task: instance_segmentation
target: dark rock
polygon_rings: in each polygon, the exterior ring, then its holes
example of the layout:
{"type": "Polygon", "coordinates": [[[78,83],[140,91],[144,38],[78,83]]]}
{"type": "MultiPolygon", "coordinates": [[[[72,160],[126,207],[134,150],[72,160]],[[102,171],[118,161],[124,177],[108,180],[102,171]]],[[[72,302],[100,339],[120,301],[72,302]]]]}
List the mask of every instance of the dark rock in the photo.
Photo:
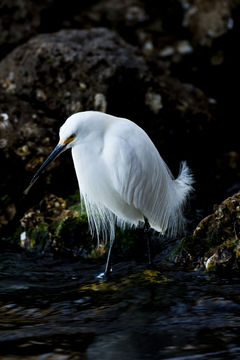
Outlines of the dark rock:
{"type": "Polygon", "coordinates": [[[56,31],[66,26],[73,26],[74,22],[74,15],[80,12],[95,1],[93,0],[82,0],[80,3],[73,0],[63,1],[60,2],[56,0],[44,0],[40,2],[35,2],[27,0],[2,0],[0,4],[0,58],[2,58],[16,46],[28,40],[33,36],[39,33],[56,31]]]}
{"type": "Polygon", "coordinates": [[[6,158],[11,158],[10,152],[13,152],[23,160],[27,159],[31,153],[38,155],[46,156],[52,147],[52,141],[56,141],[57,136],[53,130],[56,122],[53,118],[46,117],[42,110],[34,108],[29,102],[20,99],[13,95],[3,94],[0,93],[0,147],[6,158]],[[48,138],[46,135],[48,132],[48,138]]]}
{"type": "Polygon", "coordinates": [[[217,38],[221,37],[226,33],[233,28],[233,20],[232,15],[235,8],[240,5],[240,0],[225,0],[220,2],[217,0],[215,0],[204,2],[200,0],[193,0],[189,5],[187,1],[185,3],[187,4],[183,24],[185,26],[189,29],[192,34],[193,40],[197,44],[204,46],[211,46],[212,42],[217,38]]]}
{"type": "Polygon", "coordinates": [[[1,169],[0,192],[0,228],[6,225],[13,220],[21,205],[22,197],[22,193],[29,181],[33,172],[37,169],[49,152],[52,147],[52,143],[56,142],[56,131],[53,130],[55,125],[55,120],[47,116],[40,110],[35,108],[28,102],[22,100],[12,95],[8,95],[0,94],[0,153],[1,169]]]}
{"type": "Polygon", "coordinates": [[[78,111],[92,109],[104,111],[129,118],[138,123],[152,134],[156,145],[168,144],[169,130],[174,136],[172,140],[176,147],[187,138],[204,134],[211,138],[211,129],[209,125],[213,119],[213,106],[200,90],[191,85],[183,84],[176,79],[171,77],[165,66],[157,63],[156,67],[150,62],[148,67],[135,48],[127,44],[112,31],[100,29],[62,31],[58,33],[38,36],[16,49],[0,63],[0,73],[2,90],[7,93],[11,93],[28,101],[33,102],[51,116],[65,119],[66,116],[78,111]],[[156,130],[163,131],[160,139],[156,130]]]}
{"type": "Polygon", "coordinates": [[[33,35],[37,33],[37,30],[40,25],[40,19],[39,4],[33,4],[33,2],[21,0],[3,0],[0,4],[0,15],[1,19],[0,24],[0,45],[1,57],[15,46],[23,41],[29,39],[33,35]]]}
{"type": "Polygon", "coordinates": [[[82,22],[90,26],[102,26],[115,29],[129,42],[135,43],[138,42],[138,38],[137,31],[142,27],[143,23],[145,26],[148,19],[148,14],[146,13],[145,6],[140,0],[125,0],[120,2],[116,0],[103,0],[105,1],[98,2],[87,8],[84,12],[80,12],[75,15],[74,20],[78,22],[78,23],[82,22]]]}
{"type": "Polygon", "coordinates": [[[167,2],[160,2],[157,0],[152,0],[148,2],[141,0],[125,0],[120,2],[116,0],[82,0],[80,3],[73,0],[64,1],[50,0],[46,0],[36,3],[26,0],[3,0],[0,5],[0,13],[1,17],[0,30],[0,48],[2,57],[12,49],[21,43],[25,42],[38,33],[46,33],[68,28],[76,28],[107,27],[115,30],[129,42],[136,44],[140,44],[144,50],[149,50],[149,45],[152,41],[158,43],[159,41],[159,34],[170,34],[174,39],[179,38],[183,15],[183,10],[178,0],[170,0],[167,2]]]}
{"type": "MultiPolygon", "coordinates": [[[[138,98],[141,94],[140,82],[143,74],[147,69],[144,60],[136,54],[136,49],[128,45],[115,33],[106,29],[100,29],[61,31],[54,34],[40,35],[14,50],[0,65],[1,87],[7,93],[11,93],[37,103],[43,107],[45,111],[57,112],[58,116],[65,116],[88,108],[106,110],[109,98],[117,97],[116,91],[118,84],[125,83],[125,97],[133,95],[138,98]]],[[[123,103],[120,97],[117,102],[123,103]]]]}
{"type": "Polygon", "coordinates": [[[0,63],[0,73],[2,90],[7,93],[11,93],[28,101],[34,102],[46,112],[54,117],[63,118],[77,111],[92,109],[104,111],[129,118],[138,123],[157,137],[153,140],[157,145],[168,144],[169,130],[174,136],[172,142],[176,147],[187,138],[204,134],[211,137],[209,123],[212,123],[213,114],[212,105],[200,90],[191,85],[184,84],[169,75],[169,72],[164,65],[151,63],[147,66],[142,56],[140,56],[135,48],[127,44],[112,31],[98,28],[99,29],[62,31],[55,34],[42,35],[38,36],[16,49],[0,63]],[[160,139],[156,130],[164,131],[160,139]]]}
{"type": "Polygon", "coordinates": [[[145,55],[149,55],[156,50],[161,49],[165,45],[176,41],[181,35],[181,31],[183,15],[183,10],[181,4],[176,0],[163,1],[153,0],[147,2],[142,0],[124,0],[120,2],[117,0],[102,0],[85,9],[83,12],[79,12],[75,14],[74,19],[77,23],[90,27],[95,26],[102,26],[115,29],[126,41],[139,46],[145,55]]]}
{"type": "MultiPolygon", "coordinates": [[[[85,10],[84,15],[85,19],[99,25],[99,24],[110,25],[114,25],[115,28],[119,28],[124,27],[130,28],[137,25],[147,21],[148,20],[148,16],[145,10],[143,2],[139,0],[124,0],[120,2],[116,0],[103,0],[105,1],[98,2],[89,8],[85,10]]],[[[76,19],[77,18],[80,14],[76,15],[76,19]]]]}

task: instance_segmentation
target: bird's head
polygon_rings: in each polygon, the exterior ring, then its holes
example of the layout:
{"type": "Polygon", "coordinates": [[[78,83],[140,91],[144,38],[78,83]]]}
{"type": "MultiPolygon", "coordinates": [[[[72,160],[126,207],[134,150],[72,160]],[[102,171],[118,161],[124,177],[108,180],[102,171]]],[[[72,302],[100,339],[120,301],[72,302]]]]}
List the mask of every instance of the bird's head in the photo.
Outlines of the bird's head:
{"type": "Polygon", "coordinates": [[[81,113],[76,113],[68,118],[65,122],[61,127],[59,133],[59,142],[57,146],[60,145],[62,150],[65,150],[74,146],[76,143],[78,139],[81,132],[81,117],[82,119],[81,113]]]}
{"type": "Polygon", "coordinates": [[[60,129],[59,134],[59,142],[55,148],[44,162],[37,171],[33,177],[28,188],[24,192],[26,195],[35,182],[36,182],[40,175],[47,166],[63,152],[81,142],[83,142],[94,134],[94,131],[99,131],[103,128],[101,121],[96,121],[96,119],[101,117],[105,119],[107,116],[106,114],[100,113],[93,111],[86,111],[71,115],[65,122],[60,129]]]}
{"type": "Polygon", "coordinates": [[[44,162],[36,172],[33,177],[29,185],[25,191],[24,190],[25,195],[27,194],[30,189],[37,180],[45,168],[55,159],[62,153],[66,150],[73,147],[75,143],[76,144],[79,137],[79,131],[80,127],[79,124],[81,120],[81,117],[80,112],[69,117],[65,122],[60,129],[59,134],[59,142],[57,145],[44,162]]]}

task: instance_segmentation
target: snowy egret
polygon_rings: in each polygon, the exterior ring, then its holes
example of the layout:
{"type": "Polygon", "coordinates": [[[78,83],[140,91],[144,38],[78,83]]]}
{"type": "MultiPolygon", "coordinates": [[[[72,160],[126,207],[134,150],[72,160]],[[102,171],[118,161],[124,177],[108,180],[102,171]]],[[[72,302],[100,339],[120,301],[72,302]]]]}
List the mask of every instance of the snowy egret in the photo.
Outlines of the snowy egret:
{"type": "Polygon", "coordinates": [[[183,206],[192,188],[192,176],[185,162],[182,162],[178,178],[174,179],[170,171],[152,142],[144,130],[130,120],[95,111],[86,111],[71,115],[62,126],[59,133],[60,139],[58,144],[33,177],[28,189],[33,185],[46,166],[66,149],[72,149],[72,156],[80,190],[81,198],[86,208],[90,229],[92,234],[96,233],[99,241],[100,234],[106,242],[109,237],[110,245],[105,273],[109,274],[111,251],[115,235],[115,224],[123,228],[127,225],[136,226],[144,222],[146,229],[150,227],[163,234],[167,232],[174,237],[184,226],[183,206]]]}

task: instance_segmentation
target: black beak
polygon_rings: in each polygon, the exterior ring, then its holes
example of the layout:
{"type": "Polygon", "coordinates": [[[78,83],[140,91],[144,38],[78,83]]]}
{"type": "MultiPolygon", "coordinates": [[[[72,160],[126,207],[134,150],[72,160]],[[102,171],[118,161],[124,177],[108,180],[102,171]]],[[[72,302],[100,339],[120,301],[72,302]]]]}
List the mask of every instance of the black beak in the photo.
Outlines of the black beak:
{"type": "Polygon", "coordinates": [[[40,175],[47,166],[62,153],[65,149],[67,144],[58,144],[48,157],[40,167],[34,175],[29,185],[25,191],[24,192],[24,193],[26,196],[28,192],[35,182],[36,182],[40,175]]]}

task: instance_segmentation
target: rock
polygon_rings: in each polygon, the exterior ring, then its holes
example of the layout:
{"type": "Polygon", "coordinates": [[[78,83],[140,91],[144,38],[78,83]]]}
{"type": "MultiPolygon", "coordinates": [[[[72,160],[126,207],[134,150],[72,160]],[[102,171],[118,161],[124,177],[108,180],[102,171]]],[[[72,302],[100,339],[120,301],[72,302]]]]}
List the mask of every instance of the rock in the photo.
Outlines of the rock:
{"type": "Polygon", "coordinates": [[[224,0],[220,2],[217,0],[215,0],[204,2],[200,0],[193,0],[190,5],[185,7],[185,13],[183,23],[184,26],[188,27],[192,34],[194,42],[202,46],[211,46],[214,39],[218,38],[226,33],[233,28],[234,21],[232,17],[233,10],[240,4],[239,0],[224,0]]]}
{"type": "Polygon", "coordinates": [[[117,29],[120,34],[127,39],[127,32],[128,34],[128,38],[133,39],[136,34],[136,30],[144,23],[148,20],[148,15],[146,11],[145,6],[140,0],[125,0],[120,2],[116,0],[104,0],[100,2],[97,2],[88,8],[87,7],[83,13],[80,12],[75,15],[75,21],[79,22],[83,22],[92,26],[106,26],[117,29]]]}
{"type": "MultiPolygon", "coordinates": [[[[178,0],[173,0],[166,2],[161,2],[154,0],[149,3],[141,0],[125,0],[120,2],[116,0],[82,0],[80,3],[73,0],[68,0],[67,7],[65,2],[60,2],[56,0],[44,0],[39,3],[34,3],[27,0],[2,0],[0,6],[1,21],[0,26],[0,48],[2,57],[12,49],[18,45],[25,42],[37,34],[51,32],[66,28],[78,28],[107,27],[115,30],[129,42],[141,45],[143,49],[152,45],[152,40],[154,34],[174,33],[173,29],[180,30],[183,11],[178,0]]],[[[151,54],[148,48],[145,53],[151,54]]]]}
{"type": "Polygon", "coordinates": [[[57,136],[53,130],[57,121],[52,118],[47,117],[42,110],[34,108],[29,102],[20,99],[13,95],[3,94],[0,93],[0,144],[2,152],[4,153],[6,158],[11,158],[11,152],[13,153],[23,160],[29,159],[29,155],[33,154],[36,155],[46,156],[52,147],[51,141],[56,141],[57,136]]]}
{"type": "Polygon", "coordinates": [[[206,270],[222,274],[228,274],[235,273],[239,274],[240,266],[240,191],[225,200],[219,205],[215,206],[215,212],[203,219],[196,228],[192,236],[183,239],[178,248],[180,251],[181,255],[179,259],[185,263],[191,264],[195,267],[205,267],[206,270]]]}
{"type": "Polygon", "coordinates": [[[41,6],[25,0],[3,0],[0,4],[0,12],[1,16],[0,29],[0,49],[1,57],[15,46],[23,41],[28,40],[31,36],[36,34],[41,22],[40,14],[40,10],[41,6]]]}
{"type": "MultiPolygon", "coordinates": [[[[206,160],[203,166],[207,167],[207,161],[211,161],[211,153],[209,150],[212,146],[213,137],[216,132],[216,123],[214,115],[214,104],[211,104],[208,99],[201,90],[190,84],[182,84],[179,80],[167,75],[161,75],[152,80],[145,97],[145,103],[151,115],[145,115],[148,120],[143,126],[146,130],[164,158],[171,164],[172,160],[175,165],[184,159],[188,159],[201,165],[203,156],[206,160]],[[181,149],[180,153],[175,149],[181,149]],[[191,154],[188,150],[191,149],[191,154]]],[[[200,176],[206,177],[206,173],[201,172],[200,176]]]]}
{"type": "Polygon", "coordinates": [[[0,3],[0,14],[1,18],[0,27],[0,58],[2,58],[16,46],[25,42],[37,34],[56,31],[64,27],[75,27],[76,21],[74,21],[75,15],[82,12],[86,7],[91,5],[97,0],[82,0],[80,3],[73,0],[68,0],[67,7],[65,2],[60,2],[56,0],[44,0],[40,2],[34,2],[27,0],[2,0],[0,3]]]}
{"type": "MultiPolygon", "coordinates": [[[[200,135],[200,143],[204,140],[206,145],[212,137],[211,129],[213,124],[213,107],[202,91],[189,84],[183,84],[178,80],[170,76],[166,68],[159,63],[155,64],[149,61],[149,66],[135,48],[125,43],[120,37],[110,30],[98,28],[99,29],[61,31],[54,34],[39,35],[16,49],[0,63],[0,85],[5,93],[23,97],[25,100],[33,102],[49,115],[62,119],[74,112],[95,109],[130,118],[149,132],[157,146],[169,145],[169,128],[175,147],[181,146],[187,139],[194,139],[200,135]]],[[[171,150],[167,147],[167,152],[171,154],[171,150]]]]}
{"type": "Polygon", "coordinates": [[[85,30],[66,30],[56,33],[37,36],[15,50],[6,58],[0,64],[1,87],[4,92],[23,97],[27,100],[36,103],[48,113],[57,112],[59,118],[67,116],[75,112],[97,107],[99,102],[96,98],[101,94],[101,101],[100,108],[108,108],[109,98],[119,104],[119,109],[124,99],[133,95],[140,100],[142,95],[140,85],[142,76],[147,70],[144,60],[137,53],[135,48],[127,44],[115,33],[107,29],[100,28],[85,30]],[[119,97],[118,87],[126,91],[119,97]]]}
{"type": "Polygon", "coordinates": [[[73,20],[78,24],[83,24],[87,27],[102,26],[114,29],[128,42],[138,46],[147,58],[156,52],[164,46],[177,40],[179,36],[179,32],[182,26],[183,10],[178,0],[170,0],[167,2],[155,0],[148,2],[140,0],[124,0],[120,2],[117,0],[102,0],[85,9],[84,11],[76,13],[73,20]]]}
{"type": "Polygon", "coordinates": [[[56,121],[52,118],[48,117],[39,109],[35,108],[27,102],[9,94],[5,95],[0,93],[0,156],[1,168],[0,191],[0,229],[13,221],[21,206],[22,192],[30,180],[33,172],[39,167],[39,165],[48,154],[52,147],[52,143],[56,142],[56,133],[54,129],[56,121]]]}
{"type": "MultiPolygon", "coordinates": [[[[53,194],[46,195],[35,207],[28,209],[20,220],[21,226],[20,235],[17,242],[23,249],[43,254],[51,254],[65,257],[86,259],[90,260],[105,259],[108,244],[102,242],[98,243],[96,238],[90,234],[89,229],[87,216],[80,204],[79,193],[77,195],[65,200],[53,194]]],[[[125,260],[134,257],[138,257],[139,248],[145,240],[143,231],[130,229],[123,231],[117,228],[116,235],[117,240],[114,249],[114,259],[121,260],[125,260]],[[134,251],[135,247],[138,247],[138,251],[134,251]]]]}
{"type": "Polygon", "coordinates": [[[66,202],[61,198],[51,194],[44,197],[36,207],[28,210],[20,220],[22,228],[20,240],[20,246],[29,251],[36,251],[42,253],[49,253],[72,257],[83,255],[86,256],[90,254],[94,247],[94,243],[92,240],[88,230],[88,224],[86,215],[82,215],[76,210],[72,208],[68,209],[66,207],[66,202]]]}
{"type": "MultiPolygon", "coordinates": [[[[89,8],[85,10],[84,15],[85,19],[92,22],[96,24],[106,23],[114,25],[115,28],[124,27],[132,27],[142,23],[148,20],[148,16],[145,10],[144,5],[142,1],[136,0],[125,0],[121,2],[114,0],[102,0],[104,1],[98,2],[89,8]]],[[[79,13],[76,17],[81,16],[79,13]]]]}

